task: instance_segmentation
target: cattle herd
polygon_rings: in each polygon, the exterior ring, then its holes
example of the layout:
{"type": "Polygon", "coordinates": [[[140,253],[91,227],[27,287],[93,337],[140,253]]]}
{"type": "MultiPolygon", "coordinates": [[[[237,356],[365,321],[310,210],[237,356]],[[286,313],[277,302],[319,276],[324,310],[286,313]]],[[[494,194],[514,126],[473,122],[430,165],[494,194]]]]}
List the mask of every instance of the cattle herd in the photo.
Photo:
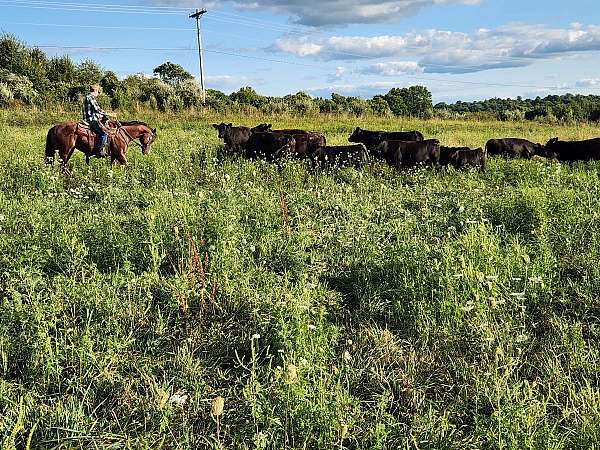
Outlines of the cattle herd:
{"type": "Polygon", "coordinates": [[[271,124],[261,124],[253,128],[222,123],[213,125],[224,142],[226,151],[238,154],[251,159],[262,158],[272,161],[285,157],[308,159],[316,164],[360,167],[371,158],[383,159],[394,168],[406,168],[422,165],[437,166],[452,166],[458,169],[474,168],[485,172],[487,155],[529,159],[535,156],[544,157],[566,162],[600,160],[600,138],[581,141],[564,142],[554,138],[544,145],[517,138],[493,139],[487,142],[485,148],[451,147],[441,146],[438,139],[424,139],[423,134],[417,131],[404,132],[370,131],[356,128],[348,139],[353,145],[335,146],[327,146],[326,139],[322,133],[293,129],[273,130],[271,124]]]}

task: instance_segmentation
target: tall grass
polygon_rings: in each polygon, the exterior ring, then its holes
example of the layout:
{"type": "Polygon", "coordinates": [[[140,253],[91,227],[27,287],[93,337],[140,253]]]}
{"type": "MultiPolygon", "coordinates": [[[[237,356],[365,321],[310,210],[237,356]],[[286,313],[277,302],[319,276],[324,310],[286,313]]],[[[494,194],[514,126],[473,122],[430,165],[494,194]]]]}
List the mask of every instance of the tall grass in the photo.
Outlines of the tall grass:
{"type": "MultiPolygon", "coordinates": [[[[129,170],[95,161],[87,168],[78,154],[70,177],[42,165],[45,130],[64,115],[4,110],[0,115],[0,281],[0,445],[4,448],[458,448],[595,448],[600,437],[599,345],[600,251],[600,165],[492,160],[487,173],[423,170],[397,172],[377,162],[364,169],[314,171],[299,161],[281,166],[220,156],[212,123],[221,117],[156,115],[141,117],[159,128],[159,138],[148,158],[132,147],[129,170]]],[[[323,130],[332,144],[343,143],[354,127],[417,129],[450,145],[482,146],[491,137],[520,136],[543,142],[551,137],[582,138],[599,134],[595,126],[570,128],[521,123],[312,118],[282,118],[274,125],[323,130]]],[[[264,117],[230,117],[230,122],[260,122],[264,117]]]]}

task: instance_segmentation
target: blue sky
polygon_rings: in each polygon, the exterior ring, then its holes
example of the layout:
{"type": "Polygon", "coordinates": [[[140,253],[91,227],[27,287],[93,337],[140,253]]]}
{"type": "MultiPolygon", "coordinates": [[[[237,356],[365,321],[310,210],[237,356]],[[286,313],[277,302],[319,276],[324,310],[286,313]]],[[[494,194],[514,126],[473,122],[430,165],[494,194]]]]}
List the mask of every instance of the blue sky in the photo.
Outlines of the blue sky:
{"type": "Polygon", "coordinates": [[[421,84],[433,91],[434,102],[517,96],[531,97],[569,92],[600,94],[600,10],[593,0],[246,0],[196,2],[184,0],[123,1],[110,0],[106,3],[68,0],[0,0],[0,29],[16,35],[30,45],[41,45],[50,54],[70,54],[77,62],[89,57],[122,77],[134,73],[152,73],[153,68],[167,60],[181,64],[192,73],[198,73],[194,22],[187,16],[195,6],[209,10],[202,20],[206,52],[207,86],[229,92],[249,84],[268,96],[303,91],[326,97],[332,92],[367,97],[398,87],[421,84]],[[122,47],[133,47],[144,50],[127,50],[122,47]]]}

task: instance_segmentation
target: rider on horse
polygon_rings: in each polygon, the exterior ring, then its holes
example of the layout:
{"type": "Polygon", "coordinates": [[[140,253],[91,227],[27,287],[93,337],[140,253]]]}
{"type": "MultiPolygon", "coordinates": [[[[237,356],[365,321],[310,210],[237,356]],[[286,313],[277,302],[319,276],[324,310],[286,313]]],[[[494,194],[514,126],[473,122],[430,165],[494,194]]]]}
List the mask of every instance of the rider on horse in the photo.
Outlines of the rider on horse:
{"type": "Polygon", "coordinates": [[[108,118],[108,114],[102,110],[98,104],[96,99],[100,92],[100,85],[90,85],[90,93],[84,98],[83,107],[83,120],[89,123],[91,128],[98,136],[95,147],[95,153],[96,157],[101,158],[107,156],[105,148],[108,141],[108,136],[102,125],[104,121],[108,118]]]}

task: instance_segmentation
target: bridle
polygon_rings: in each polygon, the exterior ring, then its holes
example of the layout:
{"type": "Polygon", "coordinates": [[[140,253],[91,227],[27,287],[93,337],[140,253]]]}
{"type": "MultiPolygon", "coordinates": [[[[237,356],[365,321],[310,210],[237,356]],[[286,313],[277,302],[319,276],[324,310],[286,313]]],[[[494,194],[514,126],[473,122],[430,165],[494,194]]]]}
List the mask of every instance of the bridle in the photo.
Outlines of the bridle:
{"type": "MultiPolygon", "coordinates": [[[[117,122],[119,128],[118,129],[117,133],[123,132],[127,138],[129,138],[130,142],[135,144],[140,147],[143,152],[146,150],[143,145],[131,136],[125,128],[120,122],[117,122]]],[[[152,134],[154,138],[154,133],[152,133],[152,134]]],[[[148,147],[147,145],[146,148],[148,147]]]]}

